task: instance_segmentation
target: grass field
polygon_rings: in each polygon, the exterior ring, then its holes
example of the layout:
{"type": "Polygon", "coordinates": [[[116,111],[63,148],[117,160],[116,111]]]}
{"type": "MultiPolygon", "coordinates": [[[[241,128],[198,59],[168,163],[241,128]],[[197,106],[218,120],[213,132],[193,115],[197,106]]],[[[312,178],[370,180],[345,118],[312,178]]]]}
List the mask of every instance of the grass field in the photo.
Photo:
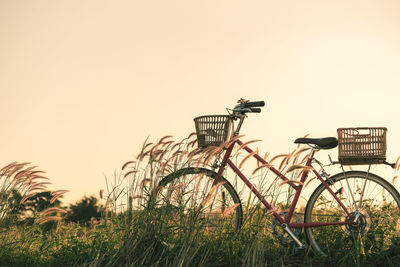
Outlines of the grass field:
{"type": "MultiPolygon", "coordinates": [[[[293,243],[286,243],[273,234],[281,228],[273,227],[273,217],[261,207],[252,195],[248,195],[234,176],[229,180],[238,192],[242,201],[243,215],[243,225],[240,231],[234,231],[231,223],[219,223],[218,218],[228,219],[233,209],[220,210],[205,218],[203,214],[195,209],[190,209],[192,195],[201,192],[202,185],[195,190],[181,190],[189,184],[175,184],[172,188],[177,189],[178,195],[162,195],[162,198],[174,199],[172,208],[161,205],[154,198],[159,190],[157,183],[168,174],[185,166],[209,166],[219,154],[218,148],[200,153],[194,149],[195,141],[193,135],[179,142],[172,142],[168,136],[153,144],[145,143],[141,152],[135,159],[123,165],[121,174],[108,180],[107,191],[103,196],[102,201],[104,207],[102,219],[84,226],[74,223],[66,223],[60,214],[49,217],[49,222],[53,218],[57,226],[49,230],[44,227],[43,218],[30,225],[5,225],[4,221],[7,216],[5,211],[0,226],[0,266],[7,266],[380,266],[398,266],[400,262],[400,239],[396,236],[390,237],[390,245],[381,250],[376,250],[370,247],[366,249],[362,240],[350,246],[345,246],[325,256],[319,256],[309,247],[304,250],[297,250],[293,243]]],[[[268,169],[256,165],[256,171],[252,171],[253,181],[278,209],[284,210],[293,193],[282,184],[277,183],[272,179],[267,179],[268,169]]],[[[281,170],[290,170],[290,166],[302,163],[306,150],[300,147],[291,153],[270,158],[269,161],[278,165],[281,170]]],[[[374,210],[381,217],[389,217],[398,210],[374,210]]],[[[242,165],[248,158],[240,156],[240,149],[235,155],[238,165],[242,165]]],[[[290,171],[294,180],[301,168],[290,171]]],[[[296,211],[301,221],[304,206],[296,211]]],[[[325,236],[332,239],[335,228],[325,236]]],[[[304,231],[298,235],[305,242],[304,231]]],[[[336,238],[340,248],[342,239],[336,238]]],[[[207,198],[207,194],[198,197],[207,198]]]]}

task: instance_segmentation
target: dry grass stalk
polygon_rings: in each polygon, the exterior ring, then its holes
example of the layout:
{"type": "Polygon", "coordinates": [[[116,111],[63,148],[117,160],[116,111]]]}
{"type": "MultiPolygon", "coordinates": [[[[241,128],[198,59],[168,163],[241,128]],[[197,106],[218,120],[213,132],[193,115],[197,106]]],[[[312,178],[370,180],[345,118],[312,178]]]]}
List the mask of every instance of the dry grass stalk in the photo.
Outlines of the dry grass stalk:
{"type": "Polygon", "coordinates": [[[42,224],[52,221],[61,221],[62,219],[62,217],[58,216],[45,216],[47,217],[39,218],[37,221],[37,223],[42,224]]]}
{"type": "Polygon", "coordinates": [[[159,140],[158,144],[164,143],[163,142],[163,141],[169,138],[170,138],[174,137],[172,135],[168,135],[163,137],[159,140]]]}
{"type": "Polygon", "coordinates": [[[130,174],[134,174],[138,172],[138,170],[134,170],[130,171],[124,174],[124,177],[126,177],[130,175],[130,174]]]}
{"type": "Polygon", "coordinates": [[[263,164],[259,166],[253,170],[252,175],[253,175],[260,170],[264,168],[269,168],[273,167],[271,164],[267,163],[265,164],[263,164]]]}
{"type": "Polygon", "coordinates": [[[289,183],[290,184],[296,184],[303,185],[303,183],[299,181],[293,180],[286,180],[282,182],[278,185],[281,186],[289,183]]]}
{"type": "Polygon", "coordinates": [[[0,174],[1,176],[5,175],[8,171],[8,169],[12,168],[16,163],[17,165],[17,162],[13,162],[5,166],[0,170],[0,174]]]}
{"type": "Polygon", "coordinates": [[[188,147],[193,148],[197,142],[197,139],[194,140],[188,143],[188,147]]]}
{"type": "Polygon", "coordinates": [[[225,218],[229,216],[239,205],[239,203],[235,203],[235,204],[225,209],[221,216],[221,217],[225,218]]]}
{"type": "Polygon", "coordinates": [[[306,147],[305,147],[301,149],[294,153],[293,158],[294,156],[293,163],[297,163],[297,161],[300,155],[305,152],[311,149],[306,147]]]}
{"type": "Polygon", "coordinates": [[[287,165],[290,158],[291,154],[287,154],[287,156],[283,158],[278,168],[282,171],[285,166],[287,165]]]}
{"type": "Polygon", "coordinates": [[[203,200],[200,206],[204,208],[208,206],[209,202],[210,204],[212,200],[216,195],[218,193],[216,192],[218,188],[224,184],[225,184],[225,181],[221,182],[220,182],[212,186],[208,193],[207,197],[203,200]]]}
{"type": "Polygon", "coordinates": [[[296,170],[301,169],[308,168],[310,167],[298,164],[296,164],[291,166],[290,166],[286,172],[288,173],[293,171],[296,170]]]}
{"type": "Polygon", "coordinates": [[[258,149],[256,149],[256,150],[250,153],[243,159],[239,165],[239,169],[240,167],[241,169],[244,164],[248,159],[256,154],[258,154],[258,149]]]}
{"type": "Polygon", "coordinates": [[[272,163],[279,158],[283,157],[287,157],[288,154],[281,154],[274,156],[270,161],[270,163],[272,163]]]}
{"type": "Polygon", "coordinates": [[[399,167],[400,156],[399,156],[396,161],[395,166],[396,169],[399,170],[400,166],[399,167]]]}
{"type": "Polygon", "coordinates": [[[131,164],[135,164],[136,161],[129,161],[125,163],[124,163],[121,169],[122,170],[124,170],[127,166],[131,164]]]}
{"type": "Polygon", "coordinates": [[[53,191],[52,194],[52,199],[50,201],[51,205],[53,203],[58,199],[64,195],[66,193],[70,191],[68,190],[55,190],[57,191],[53,191]]]}
{"type": "Polygon", "coordinates": [[[234,142],[240,138],[244,137],[246,135],[239,135],[232,137],[232,138],[225,142],[224,143],[224,147],[227,148],[231,146],[233,142],[234,142]]]}
{"type": "Polygon", "coordinates": [[[44,216],[54,213],[61,213],[66,214],[67,212],[66,210],[61,208],[56,207],[52,207],[50,208],[49,208],[45,210],[40,214],[43,216],[44,216]]]}
{"type": "Polygon", "coordinates": [[[263,141],[258,139],[256,140],[251,140],[244,143],[240,146],[238,150],[240,150],[244,148],[246,146],[253,143],[263,141]]]}

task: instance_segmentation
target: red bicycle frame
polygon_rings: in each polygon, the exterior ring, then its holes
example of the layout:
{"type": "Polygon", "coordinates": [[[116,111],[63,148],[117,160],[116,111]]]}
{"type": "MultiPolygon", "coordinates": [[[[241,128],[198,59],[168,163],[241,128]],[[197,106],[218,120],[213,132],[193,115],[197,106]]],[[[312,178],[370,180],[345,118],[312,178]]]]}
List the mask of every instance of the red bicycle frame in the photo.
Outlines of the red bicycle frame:
{"type": "Polygon", "coordinates": [[[221,165],[218,170],[214,185],[217,184],[227,164],[231,167],[234,171],[258,198],[268,210],[272,211],[273,216],[282,224],[286,224],[291,228],[295,228],[312,227],[334,225],[346,225],[351,224],[355,221],[353,217],[342,202],[331,189],[329,185],[318,173],[312,166],[313,157],[316,150],[313,147],[309,155],[305,166],[309,168],[302,172],[302,175],[300,179],[300,183],[297,185],[291,181],[279,171],[273,167],[255,152],[245,145],[240,140],[236,139],[228,147],[222,161],[221,165]],[[234,147],[236,143],[258,160],[257,161],[267,165],[270,170],[289,185],[296,191],[288,213],[285,217],[282,217],[266,199],[261,194],[239,169],[230,159],[230,156],[234,147]],[[296,207],[299,198],[310,169],[311,169],[318,179],[334,198],[342,208],[350,219],[349,221],[341,222],[322,222],[300,223],[290,223],[296,207]]]}

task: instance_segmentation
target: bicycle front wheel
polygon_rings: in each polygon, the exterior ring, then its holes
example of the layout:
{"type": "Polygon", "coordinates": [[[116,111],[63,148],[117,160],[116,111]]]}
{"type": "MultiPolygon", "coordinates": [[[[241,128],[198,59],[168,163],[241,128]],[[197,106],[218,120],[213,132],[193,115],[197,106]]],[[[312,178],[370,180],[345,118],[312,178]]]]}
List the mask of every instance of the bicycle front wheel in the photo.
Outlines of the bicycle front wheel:
{"type": "Polygon", "coordinates": [[[163,178],[155,189],[154,200],[154,208],[164,214],[163,219],[163,223],[168,225],[169,229],[176,232],[185,231],[200,233],[208,236],[218,234],[232,233],[240,229],[242,222],[242,207],[238,195],[230,183],[223,177],[220,178],[217,184],[213,186],[217,174],[210,170],[202,168],[185,168],[172,173],[163,178]]]}
{"type": "MultiPolygon", "coordinates": [[[[309,243],[317,253],[321,255],[338,256],[344,252],[353,250],[364,255],[379,253],[386,250],[390,250],[394,241],[400,236],[399,232],[400,222],[400,195],[392,185],[382,178],[373,174],[360,171],[351,171],[338,174],[326,180],[333,192],[341,201],[346,207],[353,218],[357,218],[354,223],[345,225],[337,225],[310,227],[305,229],[306,236],[309,243]]],[[[311,196],[307,204],[304,218],[306,223],[335,222],[345,222],[351,220],[330,192],[321,184],[316,189],[311,196]]]]}

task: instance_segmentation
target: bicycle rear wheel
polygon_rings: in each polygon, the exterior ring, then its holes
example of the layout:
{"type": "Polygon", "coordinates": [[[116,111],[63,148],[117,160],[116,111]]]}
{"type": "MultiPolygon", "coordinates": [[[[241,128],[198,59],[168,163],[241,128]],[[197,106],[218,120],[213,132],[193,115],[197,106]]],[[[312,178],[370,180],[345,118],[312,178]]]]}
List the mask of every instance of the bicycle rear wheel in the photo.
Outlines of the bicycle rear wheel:
{"type": "MultiPolygon", "coordinates": [[[[351,171],[338,174],[328,179],[327,182],[332,190],[343,203],[353,217],[358,217],[357,223],[345,225],[310,227],[305,229],[306,236],[309,243],[318,254],[334,256],[346,251],[354,250],[364,255],[379,253],[385,250],[390,250],[395,239],[399,237],[400,221],[400,195],[392,185],[382,178],[374,174],[358,171],[351,171]]],[[[304,218],[306,223],[325,222],[343,222],[351,220],[329,191],[321,184],[316,189],[311,196],[307,204],[304,218]]]]}
{"type": "Polygon", "coordinates": [[[223,177],[220,178],[216,186],[212,186],[217,174],[210,170],[202,168],[185,168],[172,173],[163,178],[157,186],[153,195],[153,205],[157,211],[164,213],[163,222],[173,231],[194,231],[208,236],[218,234],[223,234],[232,233],[240,229],[242,222],[242,207],[238,195],[230,183],[223,177]]]}

